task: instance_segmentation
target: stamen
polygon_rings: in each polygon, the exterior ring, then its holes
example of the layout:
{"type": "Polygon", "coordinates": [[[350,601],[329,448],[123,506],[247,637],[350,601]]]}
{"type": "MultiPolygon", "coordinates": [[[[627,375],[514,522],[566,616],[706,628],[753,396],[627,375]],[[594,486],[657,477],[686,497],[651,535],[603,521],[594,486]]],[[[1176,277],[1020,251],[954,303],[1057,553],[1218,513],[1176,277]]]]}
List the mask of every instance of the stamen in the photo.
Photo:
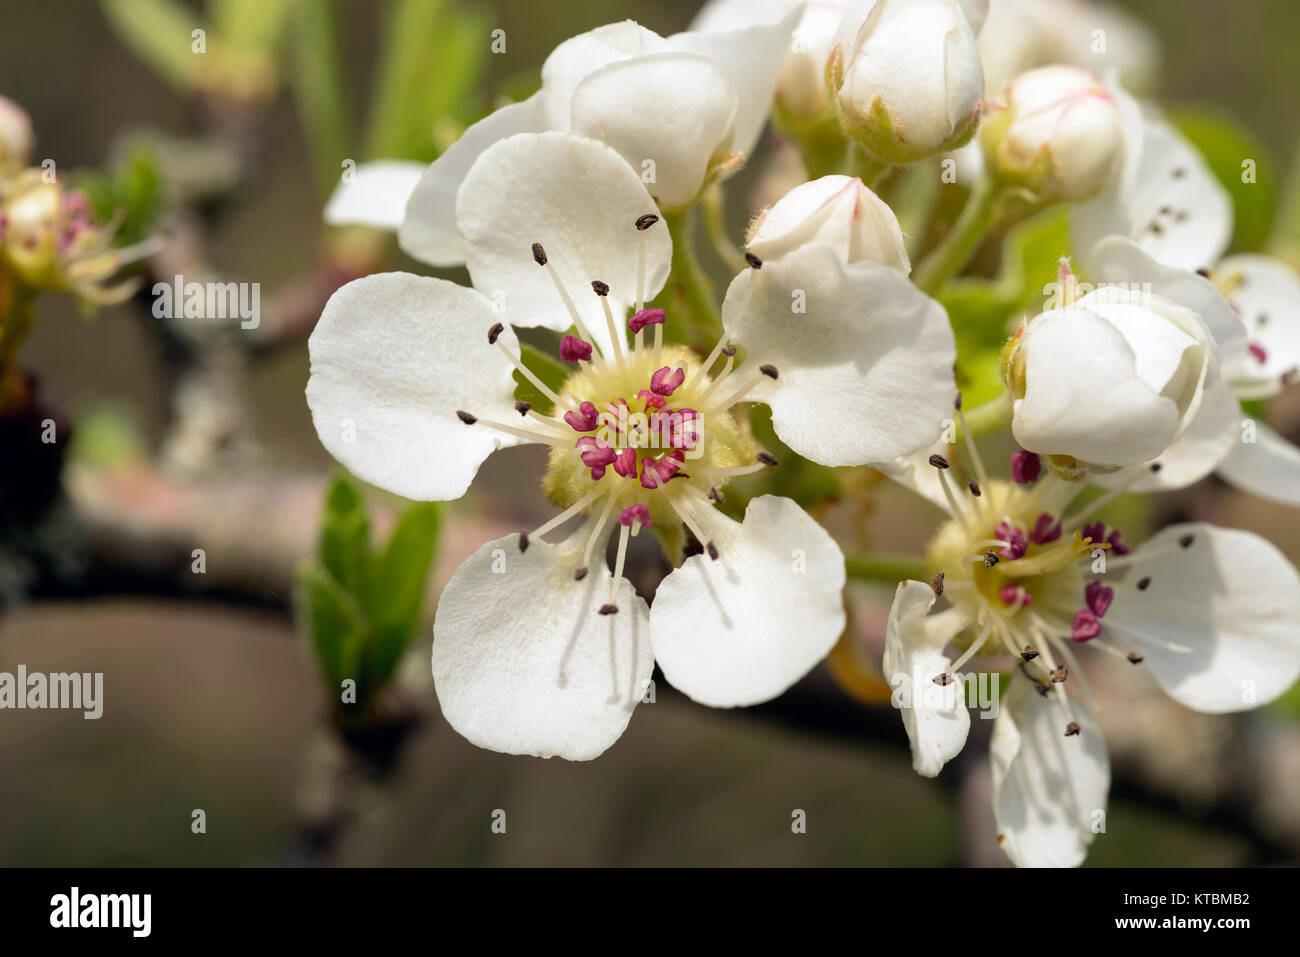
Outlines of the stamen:
{"type": "Polygon", "coordinates": [[[960,506],[947,478],[947,472],[950,467],[948,460],[942,455],[935,454],[929,457],[929,463],[938,470],[940,484],[952,515],[961,525],[965,531],[970,532],[972,527],[968,521],[965,509],[960,506]]]}
{"type": "Polygon", "coordinates": [[[759,452],[757,457],[760,463],[769,467],[776,467],[780,464],[777,459],[769,453],[765,451],[759,452]]]}
{"type": "Polygon", "coordinates": [[[461,410],[457,410],[456,414],[461,421],[467,425],[474,425],[478,421],[476,417],[467,412],[461,410]]]}
{"type": "Polygon", "coordinates": [[[496,345],[513,365],[528,381],[557,406],[574,407],[574,400],[567,398],[562,398],[551,389],[524,364],[521,359],[512,354],[505,344],[498,339],[496,345]]]}
{"type": "Polygon", "coordinates": [[[950,668],[949,672],[953,674],[959,673],[962,666],[973,657],[982,647],[989,637],[992,631],[992,625],[990,624],[985,626],[981,634],[950,668]]]}
{"type": "Polygon", "coordinates": [[[567,333],[561,340],[559,351],[561,361],[568,363],[574,363],[590,361],[593,353],[592,345],[584,340],[567,333]]]}
{"type": "Polygon", "coordinates": [[[601,609],[601,614],[610,614],[617,611],[616,599],[618,586],[622,578],[627,556],[629,538],[631,529],[630,523],[621,525],[619,536],[614,574],[611,580],[609,603],[601,609]],[[612,607],[612,611],[605,610],[612,607]]]}
{"type": "Polygon", "coordinates": [[[610,492],[603,508],[595,522],[584,548],[582,563],[582,567],[589,567],[592,553],[597,539],[602,531],[616,502],[621,496],[621,487],[616,485],[614,489],[610,492]]]}
{"type": "Polygon", "coordinates": [[[581,316],[569,295],[565,289],[556,269],[549,261],[540,243],[533,243],[533,257],[538,263],[546,268],[581,338],[590,342],[598,341],[591,335],[584,323],[581,316]]]}
{"type": "Polygon", "coordinates": [[[466,424],[472,424],[477,423],[522,439],[528,442],[551,446],[562,447],[568,444],[568,438],[557,434],[534,431],[485,419],[475,419],[467,413],[458,413],[466,424]]]}
{"type": "MultiPolygon", "coordinates": [[[[959,426],[962,430],[964,442],[981,485],[988,486],[989,478],[972,434],[967,424],[962,407],[962,400],[959,392],[954,404],[954,409],[959,426]]],[[[972,490],[974,494],[979,495],[978,487],[972,483],[972,490]]]]}
{"type": "Polygon", "coordinates": [[[762,265],[762,261],[755,255],[747,251],[744,256],[746,262],[752,269],[761,269],[762,265]]]}
{"type": "Polygon", "coordinates": [[[1022,450],[1013,453],[1011,465],[1011,478],[1017,484],[1031,484],[1037,480],[1041,472],[1041,460],[1037,454],[1022,450]]]}
{"type": "Polygon", "coordinates": [[[608,332],[619,371],[626,372],[626,363],[625,359],[626,343],[622,335],[617,328],[608,299],[609,285],[597,280],[592,282],[592,288],[600,299],[604,314],[608,332]]]}
{"type": "MultiPolygon", "coordinates": [[[[708,411],[725,411],[738,403],[755,388],[760,385],[765,377],[776,378],[765,370],[770,369],[775,372],[770,366],[764,366],[756,370],[743,385],[724,399],[714,403],[708,411]]],[[[702,411],[704,403],[700,403],[702,411]]]]}
{"type": "Polygon", "coordinates": [[[520,413],[521,416],[526,416],[531,411],[532,407],[531,403],[522,400],[516,402],[514,406],[515,410],[520,413]]]}
{"type": "Polygon", "coordinates": [[[522,541],[531,538],[539,538],[555,528],[560,526],[574,516],[582,512],[594,501],[603,494],[607,494],[603,487],[598,486],[573,505],[558,514],[531,532],[522,536],[522,541]]]}
{"type": "MultiPolygon", "coordinates": [[[[717,378],[713,379],[697,399],[697,404],[702,408],[706,407],[706,400],[731,373],[734,366],[734,354],[728,356],[721,372],[717,378]]],[[[708,368],[712,363],[711,361],[701,368],[701,372],[708,368]]]]}

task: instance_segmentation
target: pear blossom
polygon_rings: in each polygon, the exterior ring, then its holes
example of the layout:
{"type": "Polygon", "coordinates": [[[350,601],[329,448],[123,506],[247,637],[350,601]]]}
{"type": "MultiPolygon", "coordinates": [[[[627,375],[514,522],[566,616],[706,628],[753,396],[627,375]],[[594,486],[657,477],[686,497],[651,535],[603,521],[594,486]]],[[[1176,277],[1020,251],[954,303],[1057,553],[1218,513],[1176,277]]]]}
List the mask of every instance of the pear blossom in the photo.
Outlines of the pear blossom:
{"type": "Polygon", "coordinates": [[[663,340],[669,312],[644,305],[665,283],[672,245],[653,200],[632,168],[612,148],[568,132],[516,135],[485,149],[458,190],[457,223],[475,284],[543,308],[538,278],[568,319],[570,376],[554,390],[523,362],[510,314],[483,292],[438,279],[391,272],[355,280],[333,294],[309,343],[312,367],[306,395],[321,442],[362,479],[409,498],[446,500],[463,496],[485,458],[499,448],[532,443],[549,449],[542,487],[559,511],[541,526],[487,543],[458,569],[441,596],[435,619],[431,671],[447,722],[473,743],[491,750],[582,760],[594,758],[618,740],[646,689],[655,659],[672,685],[700,703],[722,707],[750,705],[778,696],[823,658],[844,630],[844,559],[834,540],[792,500],[768,495],[752,499],[739,522],[717,510],[729,482],[779,464],[756,444],[737,408],[749,400],[769,403],[778,436],[797,453],[831,466],[910,453],[928,440],[927,396],[950,394],[954,345],[944,311],[894,270],[871,262],[845,264],[831,247],[816,242],[768,264],[756,260],[732,282],[723,311],[724,336],[706,358],[663,340]],[[630,539],[648,528],[660,536],[676,564],[685,532],[690,534],[688,556],[660,583],[650,607],[623,577],[630,539]],[[551,403],[549,412],[514,397],[514,375],[525,377],[551,403]],[[605,565],[606,542],[618,533],[613,571],[605,565]],[[806,294],[806,312],[791,310],[795,287],[806,294]]]}
{"type": "Polygon", "coordinates": [[[901,228],[893,210],[857,178],[839,175],[828,175],[794,188],[755,220],[746,247],[750,253],[764,260],[774,259],[811,242],[823,243],[834,247],[845,262],[872,261],[898,270],[905,275],[911,271],[901,228]]]}
{"type": "Polygon", "coordinates": [[[1012,433],[1024,448],[1043,455],[1063,473],[1078,477],[1088,469],[1103,472],[1147,462],[1164,453],[1188,428],[1200,409],[1204,393],[1218,383],[1218,357],[1213,333],[1200,314],[1168,298],[1128,285],[1104,286],[1075,299],[1072,274],[1063,269],[1064,303],[1024,323],[1004,350],[1004,370],[1013,401],[1012,433]]]}
{"type": "Polygon", "coordinates": [[[979,132],[989,169],[998,181],[1027,189],[1041,201],[1077,201],[1095,194],[1113,178],[1121,155],[1120,113],[1108,91],[1092,74],[1078,68],[1058,65],[1031,70],[1015,78],[1006,88],[1000,101],[987,113],[979,132]]]}
{"type": "Polygon", "coordinates": [[[874,161],[892,164],[909,162],[961,145],[973,135],[980,113],[985,83],[976,39],[987,11],[987,3],[970,0],[860,0],[847,12],[834,40],[827,66],[827,88],[835,90],[835,104],[841,125],[874,161]]]}
{"type": "Polygon", "coordinates": [[[601,141],[616,150],[638,173],[659,205],[668,210],[690,204],[707,183],[736,170],[751,153],[764,126],[796,13],[776,23],[747,26],[723,32],[685,32],[665,38],[629,20],[610,24],[566,40],[553,50],[542,66],[542,88],[527,100],[502,107],[468,128],[459,140],[428,167],[392,160],[359,166],[352,181],[341,184],[327,209],[326,222],[337,224],[352,222],[397,229],[403,250],[434,267],[463,265],[466,251],[454,225],[457,191],[477,157],[493,143],[523,132],[566,131],[601,141]]]}
{"type": "Polygon", "coordinates": [[[1080,489],[1019,451],[1012,466],[1013,481],[990,479],[973,445],[967,446],[974,475],[966,482],[956,480],[948,458],[936,453],[931,459],[950,514],[926,548],[931,582],[903,581],[897,589],[887,626],[883,673],[895,688],[917,771],[931,778],[965,746],[970,720],[962,693],[962,671],[978,657],[1015,661],[995,724],[990,747],[998,843],[1018,866],[1076,866],[1083,861],[1105,807],[1111,771],[1081,662],[1084,646],[1143,668],[1166,694],[1197,712],[1223,713],[1247,710],[1278,698],[1300,677],[1300,574],[1270,542],[1252,533],[1195,522],[1169,526],[1137,545],[1094,516],[1118,494],[1117,490],[1087,505],[1072,504],[1080,489]]]}

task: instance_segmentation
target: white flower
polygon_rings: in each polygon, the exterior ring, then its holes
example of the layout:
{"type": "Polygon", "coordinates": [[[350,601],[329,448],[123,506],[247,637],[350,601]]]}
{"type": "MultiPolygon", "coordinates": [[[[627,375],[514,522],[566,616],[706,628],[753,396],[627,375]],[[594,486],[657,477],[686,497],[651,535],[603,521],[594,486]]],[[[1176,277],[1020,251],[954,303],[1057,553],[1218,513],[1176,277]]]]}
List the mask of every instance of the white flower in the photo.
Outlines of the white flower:
{"type": "Polygon", "coordinates": [[[1130,286],[1104,286],[1078,299],[1047,311],[1025,323],[1005,349],[1005,368],[1014,403],[1012,432],[1023,448],[1048,456],[1067,472],[1081,467],[1104,471],[1147,462],[1165,452],[1180,436],[1198,412],[1206,388],[1217,383],[1217,361],[1213,336],[1200,315],[1172,300],[1130,286]]]}
{"type": "Polygon", "coordinates": [[[1026,188],[1042,201],[1077,201],[1097,193],[1115,174],[1120,156],[1121,137],[1119,112],[1110,94],[1092,74],[1074,67],[1048,66],[1020,74],[1005,89],[1002,100],[985,116],[979,134],[992,175],[1002,182],[1026,188]]]}
{"type": "Polygon", "coordinates": [[[840,175],[829,175],[795,187],[754,222],[746,248],[762,260],[775,259],[811,242],[824,243],[834,248],[845,262],[871,261],[897,269],[905,275],[911,271],[900,225],[893,211],[859,179],[840,175]]]}
{"type": "Polygon", "coordinates": [[[486,456],[504,446],[535,442],[551,449],[542,487],[561,512],[538,528],[488,543],[460,568],[441,596],[435,623],[433,674],[443,712],[452,726],[479,746],[507,752],[592,759],[617,740],[648,683],[654,657],[675,687],[710,706],[741,706],[769,700],[798,680],[828,652],[843,630],[844,557],[831,537],[791,500],[766,496],[752,500],[739,523],[715,508],[728,481],[777,464],[757,448],[735,406],[758,398],[771,404],[778,433],[794,450],[831,464],[912,451],[931,431],[904,406],[931,393],[951,394],[953,343],[943,311],[894,271],[868,262],[848,266],[818,243],[736,278],[724,309],[727,335],[703,361],[682,347],[663,344],[664,312],[643,306],[665,283],[672,245],[637,174],[610,147],[569,133],[519,134],[484,150],[459,189],[457,223],[478,292],[441,280],[394,272],[356,280],[334,293],[309,343],[312,369],[306,393],[321,442],[358,477],[408,498],[449,499],[463,495],[486,456]],[[679,549],[684,525],[701,547],[661,582],[650,610],[621,575],[630,537],[649,526],[679,549]],[[554,392],[523,365],[511,318],[558,310],[567,317],[561,355],[576,371],[554,392]],[[514,399],[513,374],[524,375],[555,404],[549,414],[514,399]],[[612,575],[602,559],[612,528],[620,536],[612,575]],[[806,290],[807,312],[792,313],[790,287],[806,290]],[[577,526],[553,545],[542,537],[573,522],[577,526]]]}
{"type": "Polygon", "coordinates": [[[762,132],[796,15],[792,13],[785,20],[722,32],[687,32],[664,38],[630,21],[606,25],[560,43],[543,64],[541,89],[527,100],[501,108],[469,127],[457,142],[421,173],[412,192],[413,164],[387,161],[382,168],[370,163],[357,169],[355,178],[335,192],[326,219],[331,223],[359,222],[398,229],[401,247],[417,259],[438,267],[463,264],[466,252],[454,225],[457,190],[478,156],[490,145],[520,132],[569,131],[604,142],[619,152],[641,177],[660,206],[674,208],[689,204],[711,178],[732,172],[748,157],[762,132]]]}
{"type": "Polygon", "coordinates": [[[996,718],[990,750],[999,845],[1020,866],[1073,866],[1082,863],[1105,809],[1110,769],[1076,651],[1085,645],[1145,668],[1161,689],[1186,707],[1213,714],[1246,710],[1275,700],[1300,677],[1300,574],[1272,544],[1252,533],[1193,523],[1167,527],[1130,552],[1121,533],[1092,518],[1117,492],[1082,507],[1069,505],[1080,489],[1041,465],[1036,455],[1018,451],[1012,463],[1013,482],[988,479],[975,448],[968,446],[975,487],[954,479],[947,458],[934,458],[950,516],[927,547],[927,570],[936,574],[930,585],[907,580],[897,590],[887,630],[883,672],[892,685],[912,690],[900,703],[918,773],[933,777],[964,745],[969,725],[962,690],[963,670],[980,654],[1017,660],[996,718]],[[943,610],[930,610],[942,597],[943,610]]]}
{"type": "Polygon", "coordinates": [[[25,166],[30,160],[34,140],[31,122],[26,112],[10,99],[0,96],[0,173],[15,172],[25,166]]]}
{"type": "Polygon", "coordinates": [[[956,0],[877,0],[872,4],[860,3],[850,10],[837,33],[827,69],[827,82],[836,92],[836,105],[842,128],[856,138],[870,158],[887,163],[906,163],[959,145],[972,135],[979,117],[984,81],[976,38],[987,4],[961,3],[956,0]]]}

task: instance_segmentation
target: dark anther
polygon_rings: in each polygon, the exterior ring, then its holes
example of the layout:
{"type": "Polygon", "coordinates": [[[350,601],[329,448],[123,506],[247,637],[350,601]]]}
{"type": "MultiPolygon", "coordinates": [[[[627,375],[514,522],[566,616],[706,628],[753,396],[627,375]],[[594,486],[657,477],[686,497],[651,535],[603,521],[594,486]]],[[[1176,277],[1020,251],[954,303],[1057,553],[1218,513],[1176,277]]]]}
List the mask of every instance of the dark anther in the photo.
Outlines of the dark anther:
{"type": "Polygon", "coordinates": [[[1026,645],[1021,654],[1022,659],[1027,662],[1036,659],[1040,653],[1031,645],[1026,645]]]}
{"type": "Polygon", "coordinates": [[[1080,734],[1081,728],[1077,722],[1070,722],[1067,726],[1065,732],[1065,736],[1076,736],[1080,734]]]}
{"type": "Polygon", "coordinates": [[[777,459],[768,452],[760,452],[758,455],[758,461],[763,464],[773,467],[775,467],[779,464],[777,459]]]}
{"type": "Polygon", "coordinates": [[[612,604],[603,604],[599,610],[599,614],[604,615],[609,615],[617,613],[618,609],[616,605],[612,604]]]}
{"type": "Polygon", "coordinates": [[[683,559],[692,557],[696,555],[703,554],[704,550],[703,546],[691,535],[683,547],[683,559]]]}
{"type": "Polygon", "coordinates": [[[1139,591],[1145,591],[1149,586],[1151,582],[1151,577],[1144,577],[1137,582],[1136,586],[1139,591]]]}
{"type": "Polygon", "coordinates": [[[940,469],[948,469],[950,465],[949,461],[943,456],[938,454],[934,454],[929,457],[929,464],[934,467],[940,469]]]}
{"type": "Polygon", "coordinates": [[[635,225],[638,230],[643,231],[649,228],[659,221],[660,216],[653,214],[645,214],[637,218],[635,225]]]}
{"type": "Polygon", "coordinates": [[[1197,275],[1208,279],[1210,276],[1210,272],[1207,268],[1201,267],[1196,270],[1197,275]]]}
{"type": "Polygon", "coordinates": [[[585,566],[575,569],[574,576],[574,581],[580,581],[582,580],[588,575],[589,569],[585,566]]]}
{"type": "Polygon", "coordinates": [[[953,680],[952,676],[946,672],[933,677],[932,680],[935,684],[942,687],[951,684],[953,680]]]}
{"type": "Polygon", "coordinates": [[[1190,548],[1194,541],[1194,535],[1188,534],[1179,539],[1179,545],[1185,549],[1190,548]]]}
{"type": "Polygon", "coordinates": [[[520,400],[513,405],[515,409],[521,416],[525,416],[533,408],[530,402],[520,400]]]}
{"type": "Polygon", "coordinates": [[[503,323],[497,322],[491,326],[488,332],[488,340],[489,344],[495,344],[500,334],[504,329],[503,323]]]}
{"type": "Polygon", "coordinates": [[[530,542],[527,532],[521,532],[519,539],[519,550],[521,553],[526,552],[529,546],[530,542]]]}
{"type": "Polygon", "coordinates": [[[766,364],[759,367],[760,372],[774,380],[778,379],[778,370],[773,366],[769,364],[766,364]]]}
{"type": "Polygon", "coordinates": [[[716,561],[719,556],[719,551],[716,545],[711,541],[706,544],[706,550],[708,555],[711,560],[716,561]]]}
{"type": "Polygon", "coordinates": [[[1182,167],[1178,167],[1172,170],[1172,177],[1175,179],[1182,179],[1186,174],[1186,170],[1182,167]]]}
{"type": "Polygon", "coordinates": [[[736,353],[738,349],[734,346],[729,345],[722,348],[721,352],[724,356],[733,357],[736,353]]]}
{"type": "Polygon", "coordinates": [[[761,269],[762,265],[762,261],[752,253],[746,252],[744,257],[747,264],[752,268],[757,269],[761,269]]]}
{"type": "Polygon", "coordinates": [[[944,573],[938,573],[931,579],[930,584],[937,598],[943,595],[945,577],[944,573]]]}
{"type": "Polygon", "coordinates": [[[968,481],[968,486],[972,494],[976,497],[980,497],[982,493],[979,485],[973,478],[968,481]]]}
{"type": "Polygon", "coordinates": [[[1139,664],[1144,660],[1143,656],[1135,652],[1130,652],[1126,657],[1129,662],[1135,665],[1139,664]]]}
{"type": "Polygon", "coordinates": [[[1151,473],[1157,473],[1161,471],[1162,467],[1162,463],[1158,462],[1153,462],[1149,467],[1151,473]]]}
{"type": "Polygon", "coordinates": [[[548,260],[544,249],[541,244],[534,242],[531,247],[533,256],[538,265],[545,266],[548,260]]]}
{"type": "Polygon", "coordinates": [[[1053,683],[1062,683],[1067,680],[1069,673],[1067,666],[1063,664],[1049,674],[1053,683]]]}
{"type": "Polygon", "coordinates": [[[593,290],[598,296],[603,297],[607,296],[610,290],[608,284],[598,280],[592,280],[591,285],[593,290]]]}
{"type": "Polygon", "coordinates": [[[997,565],[999,561],[999,556],[992,548],[985,553],[983,560],[985,567],[993,567],[997,565]]]}
{"type": "Polygon", "coordinates": [[[711,487],[708,492],[708,496],[713,502],[720,503],[725,501],[725,495],[717,487],[711,487]]]}
{"type": "Polygon", "coordinates": [[[959,391],[956,396],[954,403],[954,409],[959,412],[962,408],[962,404],[963,400],[962,395],[959,391]]]}
{"type": "Polygon", "coordinates": [[[477,422],[477,418],[469,413],[464,411],[459,410],[455,413],[461,421],[467,425],[472,425],[477,422]]]}

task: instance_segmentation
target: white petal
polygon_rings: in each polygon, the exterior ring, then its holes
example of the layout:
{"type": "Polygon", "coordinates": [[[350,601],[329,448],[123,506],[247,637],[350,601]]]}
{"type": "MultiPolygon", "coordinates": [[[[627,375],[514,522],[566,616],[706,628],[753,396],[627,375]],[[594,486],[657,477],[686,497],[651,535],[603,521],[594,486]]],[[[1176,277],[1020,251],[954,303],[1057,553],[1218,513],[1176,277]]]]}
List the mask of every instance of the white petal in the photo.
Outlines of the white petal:
{"type": "Polygon", "coordinates": [[[1090,276],[1100,283],[1121,285],[1166,298],[1198,314],[1209,329],[1215,341],[1221,365],[1226,368],[1235,365],[1246,356],[1247,333],[1239,315],[1208,279],[1186,269],[1162,265],[1146,250],[1129,238],[1111,235],[1098,243],[1092,254],[1093,272],[1090,276]]]}
{"type": "Polygon", "coordinates": [[[353,171],[350,181],[342,181],[332,194],[324,210],[324,221],[331,225],[360,224],[393,231],[402,225],[408,201],[417,183],[426,170],[426,164],[403,161],[383,160],[362,164],[353,171]]]}
{"type": "Polygon", "coordinates": [[[956,680],[945,686],[934,684],[934,677],[949,672],[952,662],[943,650],[963,623],[946,616],[947,612],[934,616],[927,615],[937,598],[929,584],[913,581],[899,583],[888,619],[883,660],[883,675],[894,691],[894,701],[902,716],[912,749],[914,770],[926,777],[935,777],[944,765],[961,751],[969,734],[970,720],[962,683],[956,680]]]}
{"type": "Polygon", "coordinates": [[[956,390],[952,370],[955,354],[953,335],[943,308],[895,270],[872,262],[845,264],[831,247],[816,242],[737,276],[728,289],[722,311],[724,326],[733,341],[747,349],[747,362],[775,365],[780,377],[755,389],[751,396],[771,405],[773,426],[783,442],[802,456],[828,466],[886,462],[932,443],[951,413],[956,390]]]}
{"type": "Polygon", "coordinates": [[[669,683],[698,702],[715,707],[749,706],[775,698],[810,671],[834,647],[846,624],[842,593],[846,578],[843,555],[834,540],[792,500],[762,495],[750,501],[742,524],[715,512],[709,529],[720,556],[715,562],[706,554],[693,556],[666,577],[656,591],[650,618],[655,655],[669,683]]]}
{"type": "Polygon", "coordinates": [[[574,92],[583,79],[595,71],[614,62],[653,53],[667,52],[672,48],[661,36],[629,20],[602,26],[564,41],[548,56],[541,69],[543,101],[548,128],[569,131],[571,105],[574,92]]]}
{"type": "Polygon", "coordinates": [[[737,91],[714,62],[698,54],[669,52],[619,61],[592,72],[577,86],[572,99],[571,127],[574,132],[605,143],[621,154],[634,169],[641,171],[648,190],[667,208],[681,207],[692,201],[702,188],[711,160],[730,152],[732,128],[738,105],[737,91]]]}
{"type": "Polygon", "coordinates": [[[1225,367],[1225,375],[1240,382],[1239,394],[1249,393],[1252,398],[1269,397],[1283,390],[1282,376],[1300,367],[1300,276],[1280,260],[1261,255],[1247,254],[1225,258],[1215,270],[1215,279],[1236,280],[1228,297],[1239,311],[1250,341],[1264,349],[1264,361],[1249,353],[1243,354],[1241,363],[1233,369],[1225,367]]]}
{"type": "Polygon", "coordinates": [[[667,39],[674,48],[707,56],[717,65],[739,95],[738,108],[735,117],[731,150],[747,157],[751,155],[766,122],[783,64],[790,51],[791,35],[802,14],[801,8],[787,11],[777,22],[743,26],[724,32],[690,32],[673,35],[667,39]]]}
{"type": "Polygon", "coordinates": [[[1264,423],[1255,421],[1255,441],[1251,443],[1241,441],[1240,422],[1235,432],[1231,453],[1218,465],[1218,474],[1234,486],[1259,497],[1285,505],[1300,506],[1300,450],[1264,423]]]}
{"type": "Polygon", "coordinates": [[[1300,575],[1275,546],[1253,533],[1194,523],[1167,527],[1136,549],[1125,581],[1113,583],[1115,598],[1102,623],[1138,650],[1158,684],[1174,699],[1195,710],[1217,713],[1245,710],[1273,700],[1289,688],[1300,674],[1300,575]]]}
{"type": "MultiPolygon", "coordinates": [[[[457,417],[457,410],[507,423],[514,416],[512,366],[487,339],[488,328],[498,320],[483,296],[449,281],[403,273],[371,275],[344,285],[331,296],[308,342],[312,371],[305,391],[318,436],[333,456],[363,480],[413,500],[448,500],[462,496],[482,463],[495,449],[518,444],[518,440],[482,425],[467,426],[457,417]]],[[[519,345],[508,327],[499,338],[516,355],[519,345]]]]}
{"type": "Polygon", "coordinates": [[[1131,236],[1132,223],[1130,209],[1141,164],[1145,122],[1139,103],[1111,77],[1104,81],[1119,111],[1122,142],[1122,163],[1119,173],[1092,199],[1073,205],[1070,222],[1071,247],[1080,270],[1088,277],[1096,271],[1091,256],[1100,241],[1111,235],[1131,236]]]}
{"type": "Polygon", "coordinates": [[[535,540],[524,554],[519,551],[517,534],[487,543],[461,565],[442,593],[436,614],[432,655],[433,678],[443,715],[455,730],[477,746],[506,753],[588,760],[598,757],[620,737],[650,681],[653,665],[646,604],[625,579],[619,581],[617,614],[599,615],[598,610],[607,600],[612,577],[603,562],[579,582],[573,574],[583,544],[580,535],[558,546],[535,540]]]}
{"type": "Polygon", "coordinates": [[[928,460],[935,454],[947,456],[949,450],[947,442],[939,438],[934,443],[906,456],[899,457],[886,462],[873,464],[874,468],[889,478],[926,499],[944,511],[949,512],[950,508],[938,471],[928,460]]]}
{"type": "Polygon", "coordinates": [[[1067,720],[1054,691],[1041,697],[1030,682],[1014,674],[995,723],[990,748],[994,809],[1000,846],[1013,863],[1022,867],[1074,867],[1082,863],[1104,817],[1110,780],[1110,768],[1105,744],[1092,717],[1078,700],[1072,701],[1074,717],[1082,729],[1077,736],[1065,737],[1067,720]]]}
{"type": "Polygon", "coordinates": [[[411,256],[430,265],[444,267],[464,265],[465,255],[456,222],[456,196],[460,186],[476,160],[492,144],[517,133],[547,130],[540,93],[526,100],[500,108],[469,127],[454,144],[427,168],[415,188],[399,233],[399,245],[411,256]]]}
{"type": "Polygon", "coordinates": [[[514,136],[487,149],[467,176],[457,198],[457,222],[463,236],[469,271],[476,288],[501,304],[500,320],[518,326],[540,326],[561,332],[573,322],[546,270],[534,263],[530,246],[540,241],[592,334],[599,337],[605,326],[604,313],[590,283],[597,279],[610,285],[609,302],[618,320],[635,301],[640,239],[646,240],[646,300],[652,298],[665,285],[673,245],[663,222],[641,232],[634,227],[638,217],[658,210],[635,171],[615,152],[602,144],[573,134],[550,132],[514,136]]]}
{"type": "Polygon", "coordinates": [[[1104,475],[1094,475],[1089,479],[1095,484],[1108,488],[1123,486],[1132,493],[1166,491],[1188,487],[1220,468],[1234,448],[1240,444],[1242,412],[1239,403],[1226,383],[1218,381],[1206,389],[1199,409],[1189,425],[1174,443],[1156,459],[1160,466],[1158,471],[1152,471],[1150,462],[1104,475]]]}

